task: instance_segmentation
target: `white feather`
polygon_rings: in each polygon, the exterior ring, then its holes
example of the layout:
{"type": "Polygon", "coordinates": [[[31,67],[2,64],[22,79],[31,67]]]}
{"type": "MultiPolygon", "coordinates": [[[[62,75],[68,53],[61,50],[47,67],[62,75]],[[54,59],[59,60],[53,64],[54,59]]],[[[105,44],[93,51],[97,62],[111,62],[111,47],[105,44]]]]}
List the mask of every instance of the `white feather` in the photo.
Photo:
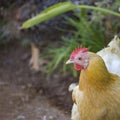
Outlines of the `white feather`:
{"type": "Polygon", "coordinates": [[[105,48],[98,52],[97,51],[98,56],[99,54],[103,59],[109,72],[116,74],[119,76],[120,76],[120,40],[116,35],[113,40],[107,45],[109,46],[105,48]]]}

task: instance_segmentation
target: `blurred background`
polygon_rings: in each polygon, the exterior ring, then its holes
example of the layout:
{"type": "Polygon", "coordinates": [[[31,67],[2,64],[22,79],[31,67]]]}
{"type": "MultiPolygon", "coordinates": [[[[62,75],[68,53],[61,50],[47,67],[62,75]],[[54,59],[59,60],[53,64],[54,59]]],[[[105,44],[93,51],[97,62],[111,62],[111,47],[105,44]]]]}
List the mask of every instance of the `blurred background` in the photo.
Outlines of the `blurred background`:
{"type": "MultiPolygon", "coordinates": [[[[68,88],[71,83],[78,81],[78,74],[73,68],[73,66],[66,66],[65,63],[68,58],[71,51],[75,48],[81,46],[88,47],[90,51],[97,52],[103,48],[113,39],[114,35],[119,35],[120,30],[120,26],[119,17],[97,11],[86,9],[79,9],[65,13],[42,23],[25,30],[21,28],[22,24],[27,20],[34,17],[42,11],[51,6],[60,2],[64,2],[68,0],[9,0],[10,1],[4,0],[5,1],[0,0],[0,116],[1,120],[27,120],[25,119],[34,120],[66,120],[70,119],[70,114],[72,103],[71,96],[71,92],[68,91],[68,88]]],[[[120,13],[120,0],[101,0],[103,1],[95,0],[69,0],[71,2],[78,5],[84,4],[103,8],[111,10],[120,13]]]]}

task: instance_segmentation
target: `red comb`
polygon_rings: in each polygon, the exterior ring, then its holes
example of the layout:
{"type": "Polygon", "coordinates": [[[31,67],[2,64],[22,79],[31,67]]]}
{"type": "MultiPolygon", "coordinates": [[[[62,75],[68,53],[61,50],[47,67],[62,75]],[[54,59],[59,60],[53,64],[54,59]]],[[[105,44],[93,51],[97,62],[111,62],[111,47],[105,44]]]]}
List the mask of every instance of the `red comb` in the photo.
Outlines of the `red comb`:
{"type": "Polygon", "coordinates": [[[70,57],[72,58],[79,52],[83,52],[81,53],[88,52],[88,48],[82,48],[80,45],[80,47],[75,49],[71,54],[70,57]]]}

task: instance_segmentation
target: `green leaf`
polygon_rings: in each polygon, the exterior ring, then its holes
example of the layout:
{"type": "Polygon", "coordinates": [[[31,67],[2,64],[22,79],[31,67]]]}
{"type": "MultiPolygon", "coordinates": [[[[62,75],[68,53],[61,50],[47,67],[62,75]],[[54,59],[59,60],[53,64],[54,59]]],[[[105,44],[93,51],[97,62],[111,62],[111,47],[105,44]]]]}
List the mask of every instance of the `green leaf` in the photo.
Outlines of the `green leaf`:
{"type": "Polygon", "coordinates": [[[59,3],[48,8],[36,16],[30,19],[23,23],[22,28],[25,29],[26,29],[33,26],[34,25],[38,24],[49,19],[61,14],[71,10],[74,9],[75,5],[69,2],[63,2],[59,3]]]}

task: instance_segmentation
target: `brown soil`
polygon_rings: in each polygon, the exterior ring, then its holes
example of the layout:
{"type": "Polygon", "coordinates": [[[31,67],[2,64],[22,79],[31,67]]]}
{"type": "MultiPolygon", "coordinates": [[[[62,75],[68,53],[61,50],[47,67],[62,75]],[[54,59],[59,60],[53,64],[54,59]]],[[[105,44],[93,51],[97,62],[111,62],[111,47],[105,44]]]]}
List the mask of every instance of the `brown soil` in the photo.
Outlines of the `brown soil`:
{"type": "Polygon", "coordinates": [[[68,75],[60,75],[56,73],[58,72],[54,73],[51,77],[46,77],[47,75],[42,72],[37,72],[37,73],[31,70],[30,70],[29,66],[30,52],[30,48],[22,45],[18,43],[11,43],[11,44],[4,46],[0,47],[0,120],[70,120],[70,114],[72,103],[71,97],[71,93],[68,92],[68,87],[73,81],[74,83],[73,78],[68,75]]]}

